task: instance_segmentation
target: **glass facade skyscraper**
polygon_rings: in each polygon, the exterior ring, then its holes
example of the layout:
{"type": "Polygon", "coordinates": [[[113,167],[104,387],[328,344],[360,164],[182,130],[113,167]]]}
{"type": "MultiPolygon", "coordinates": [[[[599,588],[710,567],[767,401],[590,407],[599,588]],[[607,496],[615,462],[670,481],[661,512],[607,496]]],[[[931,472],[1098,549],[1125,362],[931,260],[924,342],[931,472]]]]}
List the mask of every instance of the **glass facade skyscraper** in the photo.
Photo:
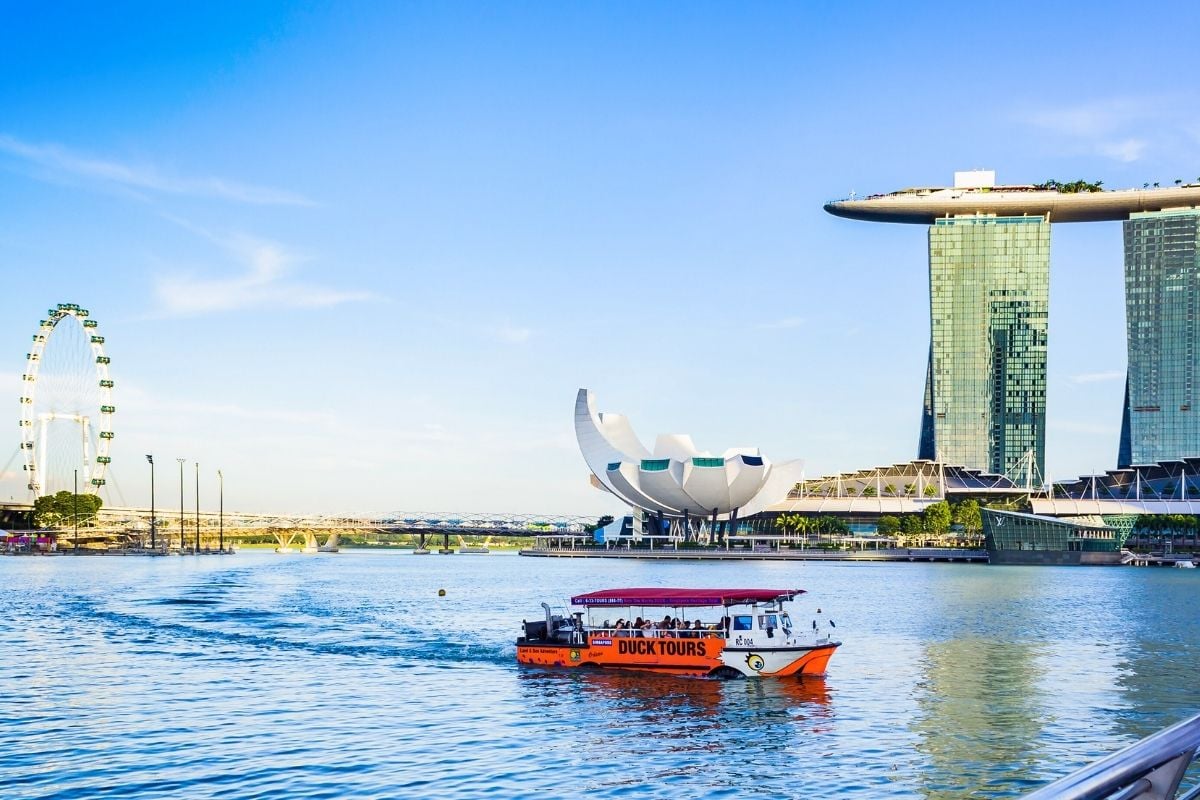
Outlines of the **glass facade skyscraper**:
{"type": "Polygon", "coordinates": [[[1124,235],[1128,368],[1119,459],[1119,467],[1200,456],[1200,408],[1196,408],[1196,383],[1200,371],[1200,210],[1189,210],[1134,213],[1123,224],[1124,235]]]}
{"type": "Polygon", "coordinates": [[[929,229],[929,266],[932,333],[919,456],[1012,476],[1030,451],[1038,475],[1044,474],[1046,377],[1050,224],[1044,216],[998,217],[978,216],[939,218],[929,229]]]}

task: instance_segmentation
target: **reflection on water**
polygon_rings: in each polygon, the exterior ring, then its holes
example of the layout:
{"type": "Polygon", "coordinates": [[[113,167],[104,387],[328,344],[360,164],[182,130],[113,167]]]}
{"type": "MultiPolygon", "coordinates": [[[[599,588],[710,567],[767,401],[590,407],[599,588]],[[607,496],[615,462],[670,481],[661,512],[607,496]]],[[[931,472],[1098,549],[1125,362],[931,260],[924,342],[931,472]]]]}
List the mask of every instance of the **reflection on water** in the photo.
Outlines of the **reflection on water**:
{"type": "Polygon", "coordinates": [[[962,639],[928,644],[920,671],[926,676],[917,687],[920,712],[910,727],[918,737],[917,750],[929,759],[917,777],[924,796],[941,800],[959,798],[980,791],[991,797],[1018,796],[1037,784],[1036,771],[1041,754],[1030,750],[1030,743],[1040,741],[1045,721],[1042,716],[1045,705],[1037,689],[1038,677],[1037,648],[1028,644],[999,643],[976,639],[962,639]]]}
{"type": "Polygon", "coordinates": [[[124,798],[517,797],[672,798],[922,797],[1012,796],[1200,709],[1192,678],[1200,668],[1200,618],[1192,612],[1200,576],[1177,570],[1031,568],[925,564],[653,563],[526,559],[509,556],[435,561],[394,554],[356,553],[289,559],[245,552],[235,558],[161,559],[0,558],[0,657],[7,683],[0,699],[0,785],[6,798],[85,797],[107,792],[124,798]],[[740,585],[806,587],[796,615],[803,619],[815,602],[837,619],[842,644],[824,680],[705,680],[633,673],[546,670],[515,665],[513,641],[521,619],[539,616],[538,603],[615,585],[740,585]]]}

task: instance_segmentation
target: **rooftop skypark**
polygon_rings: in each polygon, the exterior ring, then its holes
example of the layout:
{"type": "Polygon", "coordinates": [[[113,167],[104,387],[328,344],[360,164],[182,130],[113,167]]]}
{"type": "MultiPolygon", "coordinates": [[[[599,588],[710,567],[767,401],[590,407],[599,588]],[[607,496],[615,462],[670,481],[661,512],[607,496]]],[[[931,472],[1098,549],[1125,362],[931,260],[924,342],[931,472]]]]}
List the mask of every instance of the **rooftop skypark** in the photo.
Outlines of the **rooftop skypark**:
{"type": "Polygon", "coordinates": [[[1134,213],[1200,206],[1200,183],[1177,182],[1175,186],[1106,190],[1100,181],[1049,181],[1039,184],[995,185],[995,172],[989,171],[956,172],[954,187],[920,187],[873,195],[861,199],[853,197],[828,203],[823,209],[836,216],[861,220],[931,225],[938,218],[975,215],[994,216],[1045,216],[1051,222],[1118,221],[1128,219],[1134,213]]]}

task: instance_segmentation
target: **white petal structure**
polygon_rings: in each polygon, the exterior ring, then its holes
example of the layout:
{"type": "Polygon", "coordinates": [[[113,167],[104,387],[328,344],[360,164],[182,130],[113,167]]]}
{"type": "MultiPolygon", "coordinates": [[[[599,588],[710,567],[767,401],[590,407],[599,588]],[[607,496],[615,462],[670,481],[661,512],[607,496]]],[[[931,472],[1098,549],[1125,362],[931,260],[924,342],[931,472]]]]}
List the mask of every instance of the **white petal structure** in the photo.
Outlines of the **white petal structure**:
{"type": "Polygon", "coordinates": [[[735,511],[741,518],[756,513],[783,499],[792,486],[802,478],[803,462],[798,460],[773,464],[755,448],[729,448],[721,457],[699,451],[689,435],[663,434],[657,437],[653,452],[648,451],[637,438],[625,416],[596,412],[593,393],[586,389],[579,389],[575,408],[575,430],[580,449],[596,483],[634,507],[673,517],[685,516],[729,518],[735,511]]]}

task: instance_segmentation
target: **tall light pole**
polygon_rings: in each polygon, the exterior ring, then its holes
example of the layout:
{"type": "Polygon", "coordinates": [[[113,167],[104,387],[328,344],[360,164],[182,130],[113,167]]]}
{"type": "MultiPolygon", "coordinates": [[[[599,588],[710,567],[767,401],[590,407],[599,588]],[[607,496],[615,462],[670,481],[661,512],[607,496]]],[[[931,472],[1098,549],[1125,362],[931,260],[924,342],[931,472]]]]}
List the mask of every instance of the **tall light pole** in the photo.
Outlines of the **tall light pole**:
{"type": "Polygon", "coordinates": [[[75,468],[74,473],[73,517],[74,529],[74,547],[73,549],[74,555],[78,555],[79,551],[78,534],[78,511],[77,507],[78,501],[78,470],[75,468]]]}
{"type": "Polygon", "coordinates": [[[182,458],[176,458],[180,468],[180,554],[182,555],[185,547],[184,514],[184,481],[183,466],[186,460],[182,458]]]}
{"type": "Polygon", "coordinates": [[[224,553],[223,540],[223,475],[221,470],[217,470],[219,482],[219,552],[224,553]]]}
{"type": "Polygon", "coordinates": [[[150,525],[151,539],[151,549],[156,551],[156,528],[155,505],[155,475],[153,455],[147,453],[146,458],[151,467],[151,521],[150,525]]]}
{"type": "Polygon", "coordinates": [[[195,537],[194,554],[199,554],[200,529],[199,506],[199,463],[196,461],[195,466],[195,537]]]}

